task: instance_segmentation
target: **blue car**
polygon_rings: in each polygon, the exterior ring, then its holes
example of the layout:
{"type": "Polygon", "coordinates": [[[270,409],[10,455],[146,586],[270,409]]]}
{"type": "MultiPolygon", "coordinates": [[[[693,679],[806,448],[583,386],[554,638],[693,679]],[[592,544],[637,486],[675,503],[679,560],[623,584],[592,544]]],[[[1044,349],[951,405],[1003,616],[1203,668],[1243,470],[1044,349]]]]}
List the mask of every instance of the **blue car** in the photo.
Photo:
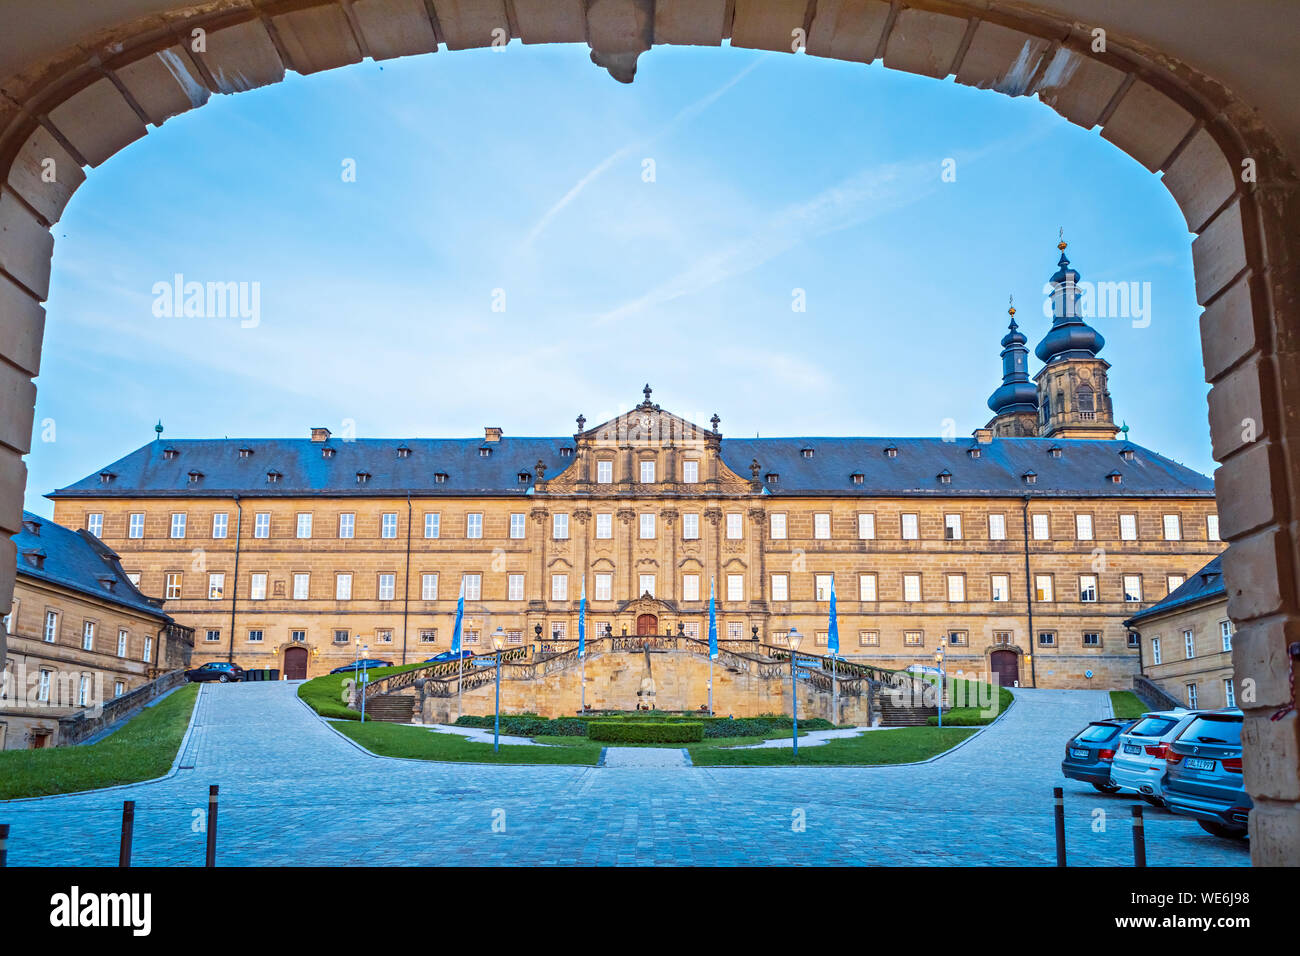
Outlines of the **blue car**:
{"type": "Polygon", "coordinates": [[[350,673],[363,669],[368,670],[381,667],[388,667],[393,666],[393,662],[379,659],[362,659],[334,669],[329,673],[333,674],[350,673]]]}
{"type": "Polygon", "coordinates": [[[424,661],[425,664],[435,663],[439,663],[447,661],[455,661],[458,657],[467,659],[473,656],[471,651],[462,649],[459,655],[451,651],[442,652],[424,661]]]}
{"type": "Polygon", "coordinates": [[[1064,776],[1090,783],[1097,790],[1104,793],[1114,793],[1121,788],[1111,781],[1111,769],[1121,735],[1136,723],[1138,719],[1118,718],[1108,718],[1103,720],[1093,721],[1067,743],[1061,767],[1064,776]]]}
{"type": "Polygon", "coordinates": [[[1166,759],[1167,770],[1162,782],[1162,790],[1166,805],[1172,813],[1194,817],[1203,829],[1216,836],[1227,839],[1247,838],[1248,815],[1253,803],[1244,786],[1241,739],[1243,716],[1238,708],[1200,714],[1170,745],[1166,759]]]}

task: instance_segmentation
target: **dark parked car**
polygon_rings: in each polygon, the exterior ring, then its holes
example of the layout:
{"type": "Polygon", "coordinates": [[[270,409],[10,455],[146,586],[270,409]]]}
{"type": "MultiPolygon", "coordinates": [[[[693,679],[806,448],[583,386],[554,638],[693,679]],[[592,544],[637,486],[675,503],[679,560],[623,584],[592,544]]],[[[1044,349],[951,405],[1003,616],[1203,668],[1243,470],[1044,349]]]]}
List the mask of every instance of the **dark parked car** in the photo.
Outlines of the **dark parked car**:
{"type": "Polygon", "coordinates": [[[393,662],[379,659],[362,659],[334,669],[329,673],[333,674],[350,673],[363,669],[367,670],[382,667],[388,667],[393,666],[393,662]]]}
{"type": "Polygon", "coordinates": [[[1244,787],[1241,738],[1243,719],[1241,710],[1230,709],[1200,714],[1170,745],[1166,759],[1167,771],[1162,783],[1162,791],[1167,806],[1172,812],[1196,818],[1202,828],[1215,836],[1234,839],[1247,837],[1248,812],[1254,805],[1244,787]]]}
{"type": "Polygon", "coordinates": [[[1136,719],[1124,718],[1109,718],[1092,722],[1067,743],[1061,768],[1064,776],[1090,783],[1101,793],[1114,793],[1120,788],[1110,780],[1111,768],[1121,734],[1136,723],[1136,719]]]}
{"type": "Polygon", "coordinates": [[[186,678],[192,682],[218,681],[223,683],[245,681],[245,670],[238,665],[231,662],[208,662],[197,668],[186,671],[186,678]]]}
{"type": "MultiPolygon", "coordinates": [[[[433,656],[422,663],[439,663],[447,661],[455,661],[458,655],[451,651],[446,651],[433,656]]],[[[466,649],[462,649],[458,657],[463,658],[469,658],[473,656],[471,651],[466,649]]]]}

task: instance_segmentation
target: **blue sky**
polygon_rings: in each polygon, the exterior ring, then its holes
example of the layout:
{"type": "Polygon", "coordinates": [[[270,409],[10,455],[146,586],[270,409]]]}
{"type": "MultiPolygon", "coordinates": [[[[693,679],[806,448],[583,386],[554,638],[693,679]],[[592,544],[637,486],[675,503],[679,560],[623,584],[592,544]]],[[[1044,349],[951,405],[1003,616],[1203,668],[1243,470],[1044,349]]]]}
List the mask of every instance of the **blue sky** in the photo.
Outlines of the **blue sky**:
{"type": "Polygon", "coordinates": [[[510,47],[366,63],[211,102],[172,120],[91,173],[58,226],[27,506],[48,515],[44,493],[93,472],[151,439],[158,418],[170,437],[306,437],[311,426],[354,422],[358,437],[470,436],[493,424],[516,436],[569,434],[580,411],[594,424],[636,403],[647,380],[663,406],[702,423],[716,410],[724,435],[939,435],[950,418],[961,437],[988,421],[987,397],[1000,381],[999,347],[1010,293],[1032,347],[1050,324],[1041,311],[1043,282],[1055,271],[1057,228],[1064,227],[1072,261],[1086,280],[1151,283],[1151,324],[1107,317],[1094,323],[1106,336],[1114,408],[1136,441],[1208,474],[1212,471],[1189,241],[1181,213],[1157,179],[1097,135],[1070,125],[1040,103],[857,64],[727,48],[658,48],[642,57],[636,83],[625,87],[591,64],[585,47],[510,47]],[[245,329],[237,318],[156,317],[153,287],[179,273],[187,280],[259,283],[260,322],[245,329]],[[947,159],[955,160],[955,182],[941,177],[947,159]],[[798,288],[807,311],[791,310],[798,288]],[[355,183],[341,174],[355,160],[355,183]]]}

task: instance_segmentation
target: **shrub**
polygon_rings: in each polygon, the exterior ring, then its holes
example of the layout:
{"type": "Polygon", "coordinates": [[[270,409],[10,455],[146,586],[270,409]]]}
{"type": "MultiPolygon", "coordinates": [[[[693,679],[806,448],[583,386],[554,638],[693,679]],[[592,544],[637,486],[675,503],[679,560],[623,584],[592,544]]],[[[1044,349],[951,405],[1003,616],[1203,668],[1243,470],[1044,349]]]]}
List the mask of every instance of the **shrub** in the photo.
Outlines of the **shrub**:
{"type": "Polygon", "coordinates": [[[594,720],[587,723],[589,738],[594,741],[614,743],[687,743],[700,742],[704,735],[704,726],[702,722],[668,721],[652,723],[616,720],[604,721],[594,720]]]}

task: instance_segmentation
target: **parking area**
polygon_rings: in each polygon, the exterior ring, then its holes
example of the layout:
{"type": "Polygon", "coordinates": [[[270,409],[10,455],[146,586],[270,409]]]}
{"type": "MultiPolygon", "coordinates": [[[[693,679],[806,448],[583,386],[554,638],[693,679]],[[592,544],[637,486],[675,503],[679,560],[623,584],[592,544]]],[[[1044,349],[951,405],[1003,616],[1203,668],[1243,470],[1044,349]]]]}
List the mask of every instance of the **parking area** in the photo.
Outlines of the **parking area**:
{"type": "MultiPolygon", "coordinates": [[[[1059,762],[1065,741],[1090,720],[1110,714],[1103,691],[1022,690],[1007,716],[964,745],[927,764],[887,767],[699,768],[526,766],[430,763],[371,757],[340,737],[296,698],[294,682],[204,685],[180,764],[185,767],[162,781],[91,793],[0,804],[0,822],[11,823],[10,865],[115,865],[122,800],[136,800],[135,860],[136,865],[202,865],[204,851],[203,814],[209,783],[220,785],[218,863],[229,865],[647,864],[1054,865],[1053,786],[1065,786],[1070,865],[1126,865],[1132,862],[1128,797],[1102,795],[1086,784],[1062,779],[1059,762]]],[[[1248,846],[1208,836],[1194,821],[1148,807],[1147,848],[1149,865],[1249,865],[1248,846]]]]}

